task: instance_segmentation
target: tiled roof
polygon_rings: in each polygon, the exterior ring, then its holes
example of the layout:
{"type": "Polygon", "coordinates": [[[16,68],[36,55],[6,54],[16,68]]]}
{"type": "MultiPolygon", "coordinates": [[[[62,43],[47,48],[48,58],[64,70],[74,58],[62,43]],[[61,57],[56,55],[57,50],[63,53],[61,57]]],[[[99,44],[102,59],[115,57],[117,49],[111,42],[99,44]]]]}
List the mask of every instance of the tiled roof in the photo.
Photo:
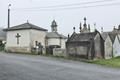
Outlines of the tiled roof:
{"type": "Polygon", "coordinates": [[[94,39],[97,33],[95,32],[91,32],[89,33],[73,33],[73,34],[68,40],[68,42],[74,42],[78,41],[82,42],[89,41],[92,39],[94,39]]]}
{"type": "Polygon", "coordinates": [[[45,31],[46,31],[48,30],[37,26],[30,23],[23,23],[25,24],[21,24],[13,27],[11,27],[3,30],[8,31],[18,30],[31,29],[35,29],[45,31]]]}
{"type": "Polygon", "coordinates": [[[49,38],[60,38],[67,39],[67,37],[63,35],[56,32],[50,32],[48,33],[47,33],[46,37],[49,38]]]}

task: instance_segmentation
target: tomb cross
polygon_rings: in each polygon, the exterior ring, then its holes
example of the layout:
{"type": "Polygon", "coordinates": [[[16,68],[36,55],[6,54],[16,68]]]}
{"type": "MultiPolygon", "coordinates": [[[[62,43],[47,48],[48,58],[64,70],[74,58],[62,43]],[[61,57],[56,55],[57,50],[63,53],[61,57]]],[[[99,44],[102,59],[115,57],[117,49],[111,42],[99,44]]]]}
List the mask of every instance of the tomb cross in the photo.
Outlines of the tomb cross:
{"type": "Polygon", "coordinates": [[[21,37],[18,32],[16,36],[15,36],[17,39],[17,44],[19,44],[19,38],[21,37]]]}
{"type": "Polygon", "coordinates": [[[86,20],[87,20],[85,16],[84,18],[84,22],[86,25],[86,20]]]}

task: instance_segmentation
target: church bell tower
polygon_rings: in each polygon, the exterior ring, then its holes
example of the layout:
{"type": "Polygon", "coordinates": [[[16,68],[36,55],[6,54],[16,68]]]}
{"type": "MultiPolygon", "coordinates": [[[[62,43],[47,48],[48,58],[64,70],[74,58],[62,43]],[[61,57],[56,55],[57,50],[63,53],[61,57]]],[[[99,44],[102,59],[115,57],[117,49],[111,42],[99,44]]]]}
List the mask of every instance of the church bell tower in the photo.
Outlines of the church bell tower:
{"type": "Polygon", "coordinates": [[[55,20],[53,20],[51,26],[51,31],[53,32],[57,32],[57,24],[55,20]]]}

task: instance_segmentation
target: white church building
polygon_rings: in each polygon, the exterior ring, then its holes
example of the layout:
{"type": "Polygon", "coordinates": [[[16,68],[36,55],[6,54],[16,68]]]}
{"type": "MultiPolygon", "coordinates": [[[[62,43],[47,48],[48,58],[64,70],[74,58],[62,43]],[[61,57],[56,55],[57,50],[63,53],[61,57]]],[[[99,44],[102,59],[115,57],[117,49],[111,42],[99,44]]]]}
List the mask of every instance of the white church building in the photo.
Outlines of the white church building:
{"type": "Polygon", "coordinates": [[[55,19],[52,23],[51,27],[52,31],[53,32],[48,32],[48,30],[32,24],[28,22],[26,23],[25,23],[15,26],[5,29],[3,30],[7,32],[6,45],[5,49],[6,49],[7,52],[22,52],[31,53],[34,48],[37,48],[38,44],[42,46],[43,49],[44,47],[44,51],[45,50],[47,46],[56,45],[60,46],[63,49],[65,49],[65,43],[67,39],[68,38],[62,35],[57,32],[57,22],[56,24],[55,19]]]}
{"type": "Polygon", "coordinates": [[[28,22],[23,24],[22,24],[12,27],[5,29],[3,30],[7,31],[7,38],[6,43],[7,41],[6,46],[6,51],[11,52],[31,52],[31,49],[35,47],[37,43],[41,43],[42,46],[45,47],[45,38],[47,33],[47,29],[42,28],[32,24],[28,22]]]}

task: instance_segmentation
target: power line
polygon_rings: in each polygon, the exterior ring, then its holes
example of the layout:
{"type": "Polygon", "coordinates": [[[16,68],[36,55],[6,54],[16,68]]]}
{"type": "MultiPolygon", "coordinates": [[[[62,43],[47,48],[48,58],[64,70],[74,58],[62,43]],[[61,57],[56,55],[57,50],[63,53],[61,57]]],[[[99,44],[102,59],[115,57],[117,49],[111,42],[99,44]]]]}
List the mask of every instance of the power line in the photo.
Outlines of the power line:
{"type": "Polygon", "coordinates": [[[78,3],[71,4],[59,5],[50,6],[42,7],[38,7],[26,8],[17,8],[12,10],[14,10],[27,9],[43,9],[50,8],[54,8],[67,7],[78,6],[92,4],[98,3],[102,3],[105,2],[103,3],[107,2],[111,2],[116,0],[99,0],[97,1],[86,2],[78,3]]]}
{"type": "MultiPolygon", "coordinates": [[[[86,6],[77,7],[65,8],[61,8],[58,10],[62,9],[62,10],[66,9],[64,10],[69,9],[75,9],[86,8],[99,7],[109,6],[120,5],[120,2],[118,3],[104,4],[98,5],[86,6]]],[[[56,8],[56,10],[57,10],[57,9],[56,8]]]]}
{"type": "Polygon", "coordinates": [[[119,3],[115,3],[107,4],[96,5],[86,6],[74,7],[69,7],[65,8],[67,7],[60,8],[56,8],[44,9],[39,9],[33,10],[35,9],[27,10],[21,10],[24,11],[49,11],[47,10],[52,11],[65,10],[78,9],[83,8],[87,8],[98,7],[111,6],[120,5],[120,1],[119,3]]]}

